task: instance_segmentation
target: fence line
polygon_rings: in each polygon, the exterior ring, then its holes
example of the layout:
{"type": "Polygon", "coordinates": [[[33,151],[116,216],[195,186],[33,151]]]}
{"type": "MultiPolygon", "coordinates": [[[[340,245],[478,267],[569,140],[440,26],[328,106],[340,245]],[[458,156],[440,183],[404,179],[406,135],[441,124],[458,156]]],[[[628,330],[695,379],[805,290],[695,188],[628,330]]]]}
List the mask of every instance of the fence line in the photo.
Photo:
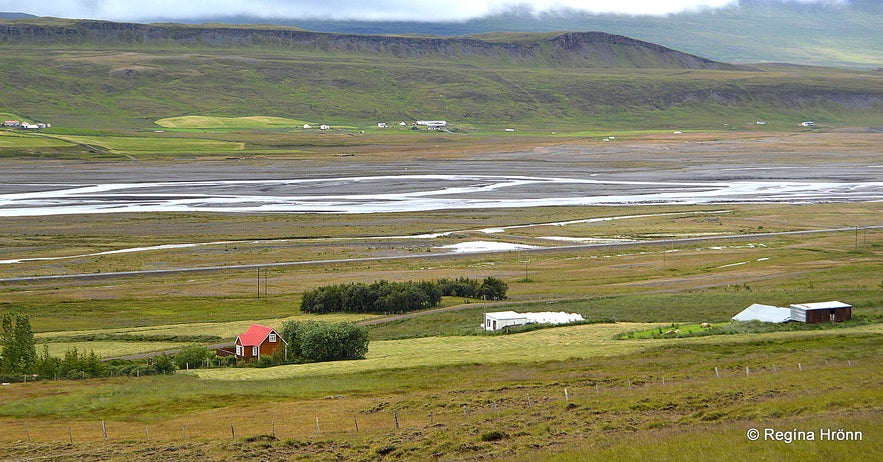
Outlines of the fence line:
{"type": "MultiPolygon", "coordinates": [[[[38,420],[16,420],[0,421],[0,441],[21,441],[30,443],[49,442],[77,443],[88,442],[124,442],[138,441],[152,443],[208,439],[264,437],[281,438],[300,438],[370,431],[393,431],[403,428],[415,428],[455,423],[468,419],[490,418],[499,412],[521,410],[526,411],[562,405],[571,406],[573,400],[604,399],[607,394],[621,395],[625,392],[640,396],[643,390],[653,387],[669,387],[679,384],[688,384],[703,377],[689,376],[680,380],[671,375],[645,378],[627,377],[619,379],[619,383],[593,381],[590,385],[568,385],[556,393],[552,390],[544,396],[537,389],[520,398],[464,404],[460,407],[442,406],[419,409],[385,409],[381,411],[354,411],[350,423],[344,423],[350,418],[323,419],[321,415],[303,415],[286,423],[275,420],[256,422],[230,422],[226,428],[219,423],[189,429],[186,425],[161,424],[145,425],[141,423],[98,420],[91,422],[49,422],[38,420]]],[[[861,363],[851,360],[836,362],[826,360],[824,365],[808,366],[799,362],[795,367],[776,365],[735,367],[728,369],[710,368],[708,378],[716,380],[742,380],[748,383],[770,374],[798,374],[835,367],[854,367],[861,363]]]]}

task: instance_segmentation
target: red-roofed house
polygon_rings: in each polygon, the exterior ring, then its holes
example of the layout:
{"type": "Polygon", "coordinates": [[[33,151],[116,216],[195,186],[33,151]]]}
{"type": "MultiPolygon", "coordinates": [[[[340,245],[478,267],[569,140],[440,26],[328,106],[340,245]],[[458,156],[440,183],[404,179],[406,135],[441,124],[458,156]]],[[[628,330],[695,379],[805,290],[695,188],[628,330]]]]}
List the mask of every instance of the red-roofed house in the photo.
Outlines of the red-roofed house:
{"type": "Polygon", "coordinates": [[[249,360],[266,356],[271,356],[281,348],[284,349],[287,343],[273,328],[257,324],[252,324],[246,332],[238,336],[235,341],[235,354],[238,359],[249,360]]]}

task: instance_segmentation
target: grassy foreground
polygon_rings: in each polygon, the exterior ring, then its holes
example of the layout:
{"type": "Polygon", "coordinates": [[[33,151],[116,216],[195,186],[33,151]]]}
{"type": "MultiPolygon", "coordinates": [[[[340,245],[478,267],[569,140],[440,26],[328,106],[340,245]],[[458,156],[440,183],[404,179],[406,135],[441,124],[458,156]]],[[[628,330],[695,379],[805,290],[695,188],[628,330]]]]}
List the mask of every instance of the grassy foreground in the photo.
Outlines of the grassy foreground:
{"type": "MultiPolygon", "coordinates": [[[[653,342],[610,340],[610,327],[583,326],[561,329],[562,337],[577,340],[573,353],[533,346],[556,330],[510,335],[506,341],[524,344],[519,355],[498,363],[466,359],[458,365],[425,365],[366,370],[341,364],[284,367],[305,372],[284,378],[258,375],[244,381],[214,380],[186,376],[9,385],[0,404],[4,457],[27,457],[29,453],[61,458],[77,453],[101,455],[112,460],[150,460],[161,451],[178,460],[215,460],[256,457],[272,460],[372,460],[382,457],[398,460],[454,460],[477,457],[512,460],[604,460],[609,457],[633,460],[651,452],[681,460],[710,457],[736,461],[760,454],[833,460],[865,459],[880,450],[881,366],[880,327],[876,326],[826,334],[770,334],[653,342]],[[751,428],[814,432],[827,428],[862,433],[861,441],[811,441],[748,440],[745,433],[751,428]],[[577,347],[578,342],[622,344],[598,356],[593,346],[577,347]],[[235,404],[248,395],[247,403],[235,404]]],[[[434,354],[456,356],[461,339],[450,339],[447,348],[426,349],[425,359],[434,354]]]]}

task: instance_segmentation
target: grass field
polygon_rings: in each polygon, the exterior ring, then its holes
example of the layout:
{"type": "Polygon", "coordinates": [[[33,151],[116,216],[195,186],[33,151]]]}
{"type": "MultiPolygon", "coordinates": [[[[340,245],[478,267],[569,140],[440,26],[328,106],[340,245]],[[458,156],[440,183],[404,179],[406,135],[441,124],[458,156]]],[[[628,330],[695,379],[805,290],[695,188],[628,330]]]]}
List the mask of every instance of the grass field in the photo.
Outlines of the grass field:
{"type": "Polygon", "coordinates": [[[182,116],[159,119],[155,123],[161,127],[178,129],[183,128],[228,129],[251,129],[274,128],[289,128],[302,127],[306,122],[289,118],[262,116],[230,117],[204,116],[182,116]]]}

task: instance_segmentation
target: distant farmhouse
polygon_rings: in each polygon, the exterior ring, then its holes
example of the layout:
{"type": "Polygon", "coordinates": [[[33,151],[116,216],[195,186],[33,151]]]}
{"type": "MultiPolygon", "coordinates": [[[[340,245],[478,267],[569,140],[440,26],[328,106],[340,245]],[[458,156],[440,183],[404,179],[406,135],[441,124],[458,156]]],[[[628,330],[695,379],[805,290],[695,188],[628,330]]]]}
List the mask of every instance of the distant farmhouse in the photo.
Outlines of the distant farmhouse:
{"type": "Polygon", "coordinates": [[[281,349],[284,353],[287,343],[273,328],[257,324],[252,324],[246,332],[238,336],[235,341],[235,355],[237,359],[247,361],[258,359],[263,356],[272,356],[281,349]]]}
{"type": "Polygon", "coordinates": [[[812,323],[841,322],[851,319],[852,306],[838,301],[793,304],[788,308],[759,304],[753,304],[733,317],[732,320],[739,321],[756,321],[776,323],[793,322],[812,323]]]}
{"type": "Polygon", "coordinates": [[[444,120],[419,120],[415,122],[415,126],[425,126],[431,130],[439,130],[447,126],[447,122],[444,120]]]}
{"type": "Polygon", "coordinates": [[[51,124],[47,123],[40,122],[36,123],[31,123],[26,121],[10,120],[6,120],[3,122],[3,126],[8,128],[31,129],[40,129],[51,128],[51,124]]]}

